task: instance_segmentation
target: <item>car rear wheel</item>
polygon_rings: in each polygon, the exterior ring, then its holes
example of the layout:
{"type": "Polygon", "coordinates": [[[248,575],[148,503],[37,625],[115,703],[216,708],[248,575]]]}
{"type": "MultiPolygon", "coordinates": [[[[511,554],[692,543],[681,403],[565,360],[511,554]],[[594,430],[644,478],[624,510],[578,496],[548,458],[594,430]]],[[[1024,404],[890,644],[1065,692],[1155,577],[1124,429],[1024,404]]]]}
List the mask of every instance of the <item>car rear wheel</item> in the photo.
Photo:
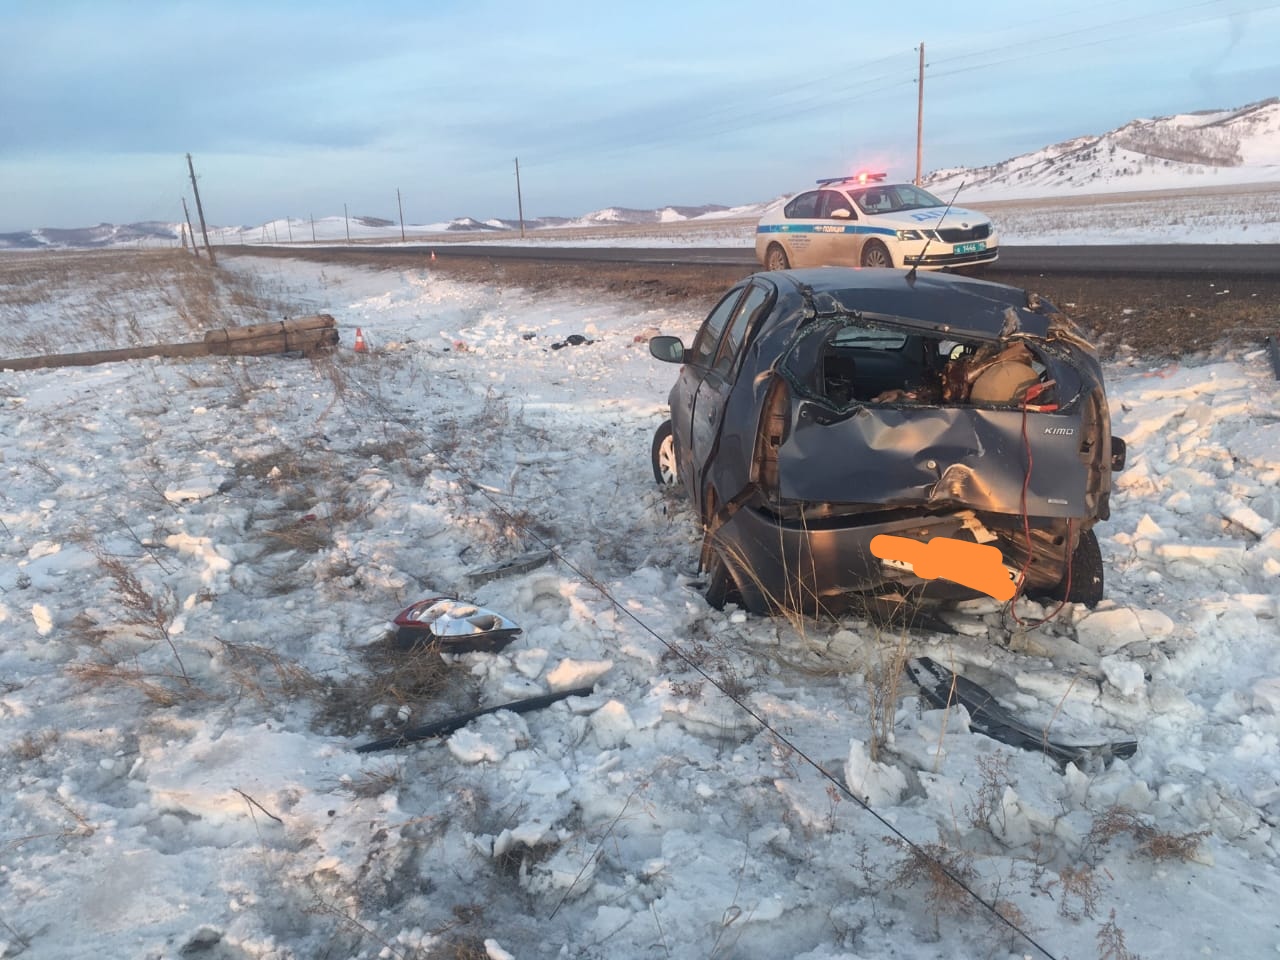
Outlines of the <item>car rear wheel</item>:
{"type": "Polygon", "coordinates": [[[1090,608],[1095,607],[1103,598],[1104,579],[1101,549],[1095,533],[1091,528],[1082,534],[1071,557],[1069,582],[1065,576],[1060,584],[1048,592],[1051,599],[1084,604],[1090,608]]]}
{"type": "Polygon", "coordinates": [[[872,268],[893,268],[893,262],[888,250],[882,243],[876,240],[866,242],[861,257],[861,263],[863,267],[872,268]]]}
{"type": "Polygon", "coordinates": [[[671,420],[666,420],[655,431],[651,448],[651,458],[653,471],[656,482],[662,486],[672,486],[678,482],[678,474],[676,456],[671,420]]]}
{"type": "Polygon", "coordinates": [[[720,549],[710,542],[709,535],[703,547],[703,569],[706,577],[705,598],[708,604],[715,609],[722,609],[728,604],[742,605],[742,596],[730,571],[722,556],[720,549]]]}
{"type": "Polygon", "coordinates": [[[766,253],[765,262],[766,270],[773,271],[786,270],[790,268],[789,260],[785,251],[779,244],[775,243],[769,246],[766,253]]]}

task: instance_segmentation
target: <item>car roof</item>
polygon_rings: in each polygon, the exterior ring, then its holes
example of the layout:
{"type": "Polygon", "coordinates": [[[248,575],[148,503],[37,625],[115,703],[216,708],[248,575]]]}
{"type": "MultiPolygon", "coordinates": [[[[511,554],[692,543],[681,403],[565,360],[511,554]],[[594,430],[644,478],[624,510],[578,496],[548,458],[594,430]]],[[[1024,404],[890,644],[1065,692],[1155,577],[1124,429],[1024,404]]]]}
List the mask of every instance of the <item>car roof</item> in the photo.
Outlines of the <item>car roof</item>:
{"type": "Polygon", "coordinates": [[[953,335],[995,340],[1007,335],[1011,309],[1017,321],[1015,328],[1025,335],[1044,338],[1058,312],[1055,306],[1016,287],[943,272],[837,267],[820,267],[755,274],[774,283],[781,292],[809,300],[820,314],[835,311],[855,312],[895,321],[912,328],[953,335]]]}

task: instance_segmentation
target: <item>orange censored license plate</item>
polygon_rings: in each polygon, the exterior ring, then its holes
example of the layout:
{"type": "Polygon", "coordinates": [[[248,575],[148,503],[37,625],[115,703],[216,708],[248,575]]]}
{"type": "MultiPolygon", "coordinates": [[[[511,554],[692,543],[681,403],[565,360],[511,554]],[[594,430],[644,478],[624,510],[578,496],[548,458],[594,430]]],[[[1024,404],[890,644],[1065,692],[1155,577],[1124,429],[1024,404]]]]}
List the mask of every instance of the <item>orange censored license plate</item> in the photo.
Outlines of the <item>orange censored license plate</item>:
{"type": "Polygon", "coordinates": [[[874,537],[870,544],[871,553],[881,560],[907,565],[916,576],[926,580],[943,578],[984,593],[1002,602],[1013,599],[1016,587],[997,547],[945,537],[936,537],[926,543],[908,538],[882,534],[874,537]]]}

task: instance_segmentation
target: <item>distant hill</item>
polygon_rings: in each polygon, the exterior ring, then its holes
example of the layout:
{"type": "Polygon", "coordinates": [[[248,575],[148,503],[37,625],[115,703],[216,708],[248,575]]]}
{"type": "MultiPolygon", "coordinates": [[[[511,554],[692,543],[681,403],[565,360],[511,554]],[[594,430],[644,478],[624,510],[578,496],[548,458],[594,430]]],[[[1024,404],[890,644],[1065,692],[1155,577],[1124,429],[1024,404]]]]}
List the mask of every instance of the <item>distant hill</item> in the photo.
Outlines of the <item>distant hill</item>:
{"type": "Polygon", "coordinates": [[[177,224],[153,221],[122,225],[103,223],[90,227],[66,229],[46,228],[20,232],[0,234],[0,249],[34,250],[56,248],[98,248],[161,240],[172,243],[181,238],[177,224]]]}
{"type": "Polygon", "coordinates": [[[1216,186],[1241,183],[1280,182],[1280,98],[1273,98],[1239,108],[1136,120],[1101,135],[1081,136],[989,166],[938,170],[925,177],[924,186],[947,199],[963,181],[967,199],[1004,199],[1216,186]]]}

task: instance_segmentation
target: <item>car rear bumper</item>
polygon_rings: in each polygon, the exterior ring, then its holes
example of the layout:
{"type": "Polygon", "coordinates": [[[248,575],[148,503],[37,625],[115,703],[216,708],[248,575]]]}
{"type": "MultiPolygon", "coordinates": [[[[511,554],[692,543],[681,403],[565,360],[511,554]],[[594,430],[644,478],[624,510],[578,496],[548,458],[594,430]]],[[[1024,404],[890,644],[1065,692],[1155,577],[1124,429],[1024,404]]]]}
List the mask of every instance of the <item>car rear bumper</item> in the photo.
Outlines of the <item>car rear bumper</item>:
{"type": "Polygon", "coordinates": [[[876,592],[909,587],[917,594],[949,599],[974,598],[982,593],[943,579],[923,581],[899,564],[877,558],[871,552],[871,540],[880,535],[903,537],[926,543],[937,536],[971,540],[964,518],[954,515],[900,516],[862,521],[845,519],[837,523],[798,525],[787,523],[764,511],[749,506],[738,510],[716,531],[713,540],[741,592],[747,609],[810,609],[819,598],[855,593],[876,592]]]}

